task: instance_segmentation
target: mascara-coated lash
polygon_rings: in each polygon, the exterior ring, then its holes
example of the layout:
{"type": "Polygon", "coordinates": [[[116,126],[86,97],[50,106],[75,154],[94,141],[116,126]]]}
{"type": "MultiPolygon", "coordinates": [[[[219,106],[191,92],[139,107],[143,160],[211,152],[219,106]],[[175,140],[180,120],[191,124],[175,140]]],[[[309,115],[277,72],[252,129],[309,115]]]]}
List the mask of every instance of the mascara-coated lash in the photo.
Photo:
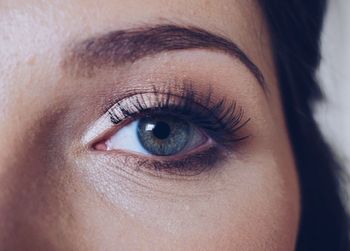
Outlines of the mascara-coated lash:
{"type": "Polygon", "coordinates": [[[137,93],[119,101],[108,111],[112,123],[117,125],[127,120],[132,121],[144,116],[155,115],[171,115],[182,119],[188,121],[208,135],[211,139],[219,145],[230,148],[240,141],[246,139],[249,135],[240,134],[240,129],[244,127],[250,120],[250,118],[245,118],[243,108],[238,106],[236,102],[227,102],[225,98],[214,101],[211,88],[203,96],[196,93],[192,85],[185,85],[181,88],[176,88],[165,90],[154,87],[152,91],[137,93]]]}

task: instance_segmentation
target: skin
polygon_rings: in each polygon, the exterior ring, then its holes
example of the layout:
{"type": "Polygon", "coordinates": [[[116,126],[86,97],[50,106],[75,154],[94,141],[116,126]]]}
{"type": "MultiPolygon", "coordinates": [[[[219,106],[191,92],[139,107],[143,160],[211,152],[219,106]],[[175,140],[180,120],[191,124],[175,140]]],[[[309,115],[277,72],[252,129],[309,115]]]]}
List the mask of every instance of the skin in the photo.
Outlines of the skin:
{"type": "Polygon", "coordinates": [[[102,1],[83,0],[67,1],[5,0],[0,2],[0,108],[1,112],[0,139],[0,247],[4,250],[271,250],[294,250],[298,230],[300,199],[295,165],[283,115],[267,27],[260,9],[255,1],[229,0],[212,1],[192,0],[164,1],[160,0],[102,1]],[[167,174],[153,175],[148,171],[135,168],[133,162],[122,166],[122,156],[118,152],[94,151],[87,148],[92,141],[83,141],[93,131],[92,139],[101,137],[91,129],[102,115],[100,108],[111,98],[119,95],[129,88],[142,88],[150,83],[157,84],[179,77],[192,78],[199,93],[204,92],[208,82],[215,87],[215,95],[235,100],[252,120],[245,130],[253,136],[225,162],[220,162],[213,170],[189,177],[173,176],[167,174]],[[267,83],[265,91],[242,63],[223,53],[202,49],[167,52],[140,59],[135,63],[97,70],[90,76],[69,73],[64,62],[67,46],[95,35],[115,30],[137,27],[146,24],[168,24],[193,25],[224,36],[235,42],[261,70],[267,83]]]}

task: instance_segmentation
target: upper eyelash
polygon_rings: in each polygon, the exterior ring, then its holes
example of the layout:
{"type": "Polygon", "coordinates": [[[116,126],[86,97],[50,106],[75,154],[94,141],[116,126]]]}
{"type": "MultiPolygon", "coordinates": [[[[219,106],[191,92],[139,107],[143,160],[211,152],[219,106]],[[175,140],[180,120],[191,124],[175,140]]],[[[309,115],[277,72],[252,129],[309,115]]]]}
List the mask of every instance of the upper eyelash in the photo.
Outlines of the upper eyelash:
{"type": "Polygon", "coordinates": [[[227,102],[225,97],[214,103],[212,96],[212,91],[210,88],[205,96],[197,95],[191,84],[188,84],[177,90],[158,90],[153,86],[153,91],[137,93],[116,103],[113,107],[108,110],[109,115],[112,123],[118,124],[127,119],[136,119],[142,116],[165,113],[164,114],[177,116],[193,124],[206,132],[213,140],[221,145],[228,147],[232,146],[236,143],[249,137],[249,135],[238,135],[237,132],[249,122],[250,118],[244,119],[244,112],[243,108],[238,106],[236,102],[227,102]]]}

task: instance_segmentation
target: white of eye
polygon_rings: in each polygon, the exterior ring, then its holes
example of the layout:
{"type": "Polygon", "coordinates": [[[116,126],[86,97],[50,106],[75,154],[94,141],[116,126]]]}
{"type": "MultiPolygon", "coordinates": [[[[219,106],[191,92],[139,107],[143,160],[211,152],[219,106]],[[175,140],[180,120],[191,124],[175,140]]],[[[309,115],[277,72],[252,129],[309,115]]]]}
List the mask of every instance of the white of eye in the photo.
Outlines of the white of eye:
{"type": "Polygon", "coordinates": [[[146,155],[150,155],[146,149],[142,146],[138,138],[137,133],[138,120],[136,120],[125,126],[119,130],[111,137],[106,141],[107,150],[126,150],[141,153],[146,155]]]}

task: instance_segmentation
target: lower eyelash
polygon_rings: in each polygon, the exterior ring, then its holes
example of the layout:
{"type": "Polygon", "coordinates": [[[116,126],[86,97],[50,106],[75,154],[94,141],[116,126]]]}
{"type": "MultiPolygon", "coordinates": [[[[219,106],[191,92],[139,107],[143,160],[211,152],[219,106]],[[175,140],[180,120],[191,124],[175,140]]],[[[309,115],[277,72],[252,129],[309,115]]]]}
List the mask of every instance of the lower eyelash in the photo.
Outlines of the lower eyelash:
{"type": "Polygon", "coordinates": [[[206,172],[212,170],[216,167],[221,163],[225,162],[228,158],[228,153],[224,150],[217,146],[213,146],[203,151],[195,154],[185,156],[184,158],[177,160],[158,160],[150,158],[142,158],[131,156],[129,155],[125,157],[123,164],[124,167],[132,166],[136,166],[138,171],[142,166],[142,171],[145,171],[153,176],[162,177],[165,175],[176,176],[182,176],[187,177],[196,176],[206,172]]]}

